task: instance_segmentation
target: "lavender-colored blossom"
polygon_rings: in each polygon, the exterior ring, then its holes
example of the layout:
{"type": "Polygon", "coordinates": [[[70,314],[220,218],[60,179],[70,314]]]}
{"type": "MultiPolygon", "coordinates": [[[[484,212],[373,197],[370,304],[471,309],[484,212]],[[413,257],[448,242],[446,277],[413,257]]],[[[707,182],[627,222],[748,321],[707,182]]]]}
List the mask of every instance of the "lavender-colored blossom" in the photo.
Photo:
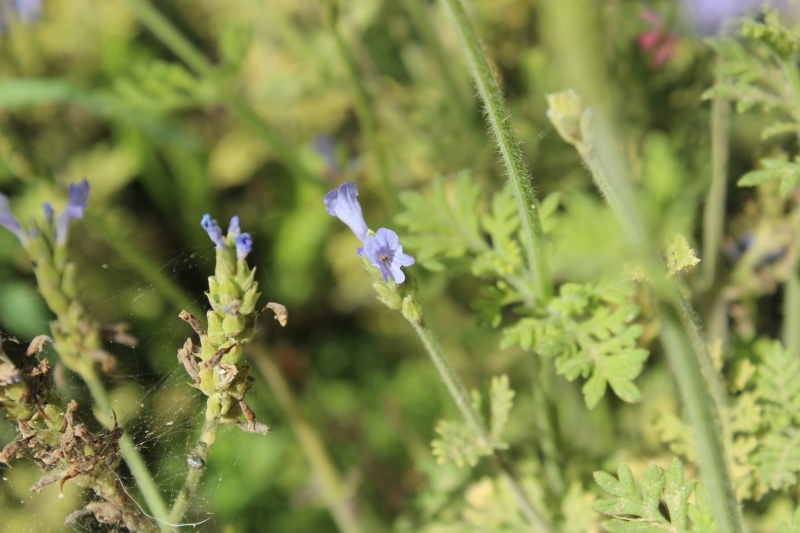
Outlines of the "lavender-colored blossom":
{"type": "Polygon", "coordinates": [[[226,248],[224,239],[222,235],[221,230],[216,220],[212,219],[209,214],[204,214],[201,220],[201,225],[208,234],[210,238],[215,244],[218,249],[226,248]]]}
{"type": "Polygon", "coordinates": [[[368,229],[367,225],[363,217],[361,207],[357,199],[358,191],[357,185],[353,182],[348,181],[339,186],[338,188],[330,191],[324,198],[324,202],[328,213],[338,218],[348,226],[363,243],[367,235],[368,229]]]}
{"type": "Polygon", "coordinates": [[[45,214],[46,219],[49,225],[51,225],[54,219],[54,210],[52,206],[49,202],[45,202],[41,205],[45,214]]]}
{"type": "Polygon", "coordinates": [[[249,233],[241,233],[235,237],[234,241],[235,241],[236,250],[238,259],[245,259],[252,249],[253,244],[253,240],[249,233]]]}
{"type": "MultiPolygon", "coordinates": [[[[707,34],[715,34],[725,21],[753,13],[766,4],[766,0],[684,0],[683,5],[685,11],[700,33],[707,34]]],[[[769,2],[774,6],[779,7],[785,2],[769,2]]]]}
{"type": "Polygon", "coordinates": [[[37,19],[41,16],[42,8],[42,4],[41,0],[14,0],[13,2],[18,18],[26,22],[31,22],[37,19]]]}
{"type": "Polygon", "coordinates": [[[234,235],[234,237],[239,235],[241,233],[240,226],[240,222],[239,217],[235,215],[231,219],[229,224],[228,233],[234,235]]]}
{"type": "Polygon", "coordinates": [[[368,236],[364,242],[364,252],[371,263],[380,269],[386,283],[390,277],[398,284],[405,282],[405,275],[399,267],[413,265],[415,262],[414,258],[404,253],[397,234],[392,230],[385,228],[379,228],[374,236],[368,236]]]}
{"type": "Polygon", "coordinates": [[[4,227],[16,235],[19,240],[23,243],[27,242],[28,237],[18,221],[11,213],[7,197],[0,193],[0,226],[4,227]]]}
{"type": "Polygon", "coordinates": [[[82,219],[87,205],[90,186],[88,181],[85,179],[77,184],[70,184],[68,191],[69,200],[68,205],[60,215],[56,227],[56,243],[61,244],[65,243],[67,238],[69,221],[73,219],[82,219]]]}

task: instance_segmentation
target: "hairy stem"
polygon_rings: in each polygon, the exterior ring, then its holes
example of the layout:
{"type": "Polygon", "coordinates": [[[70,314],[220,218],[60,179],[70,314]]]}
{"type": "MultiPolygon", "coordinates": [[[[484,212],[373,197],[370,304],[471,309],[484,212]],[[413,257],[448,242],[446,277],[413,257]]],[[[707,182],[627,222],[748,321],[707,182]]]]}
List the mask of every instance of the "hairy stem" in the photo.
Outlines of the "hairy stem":
{"type": "MultiPolygon", "coordinates": [[[[319,435],[303,415],[281,371],[268,355],[258,348],[251,348],[250,353],[251,359],[268,384],[275,398],[288,418],[312,470],[320,485],[323,500],[339,530],[343,533],[359,533],[365,530],[356,514],[354,503],[349,501],[351,495],[342,480],[319,435]]],[[[379,524],[371,524],[367,530],[372,531],[384,529],[379,524]]]]}
{"type": "MultiPolygon", "coordinates": [[[[696,441],[703,479],[708,488],[707,492],[714,517],[720,531],[734,533],[742,532],[742,528],[734,493],[728,475],[722,437],[724,428],[720,422],[720,415],[726,404],[725,392],[719,376],[714,370],[699,326],[690,305],[686,303],[674,287],[665,281],[659,281],[653,285],[662,300],[660,306],[665,324],[660,333],[684,405],[688,412],[696,441]]],[[[588,166],[596,182],[607,188],[610,194],[603,193],[606,198],[634,198],[629,183],[621,179],[609,180],[601,156],[591,148],[593,142],[589,141],[584,145],[576,147],[583,158],[590,161],[588,166]]],[[[635,203],[624,202],[612,210],[626,233],[634,252],[646,262],[654,263],[647,254],[645,235],[635,221],[641,219],[635,203]]],[[[608,158],[620,158],[612,143],[604,143],[604,153],[608,158]]],[[[650,268],[655,279],[664,279],[664,268],[650,268]]]]}
{"type": "Polygon", "coordinates": [[[189,455],[189,471],[182,487],[169,512],[169,523],[175,525],[181,521],[191,498],[199,485],[211,448],[217,437],[217,431],[219,424],[219,416],[213,416],[207,409],[204,423],[198,443],[189,455]]]}
{"type": "MultiPolygon", "coordinates": [[[[728,136],[731,108],[731,104],[727,99],[716,98],[712,101],[711,116],[711,151],[712,165],[711,182],[706,199],[703,217],[703,238],[702,287],[707,290],[713,285],[720,251],[725,213],[725,205],[727,182],[727,171],[729,155],[728,136]]],[[[718,74],[715,83],[719,84],[724,80],[718,74]]]]}
{"type": "MultiPolygon", "coordinates": [[[[159,528],[163,531],[167,531],[168,511],[165,503],[144,461],[131,437],[127,432],[123,432],[119,440],[120,451],[152,515],[159,523],[159,528]]],[[[111,415],[112,409],[108,394],[97,373],[92,369],[81,373],[82,378],[86,384],[94,401],[100,422],[109,429],[114,427],[111,415]]]]}
{"type": "MultiPolygon", "coordinates": [[[[474,408],[468,391],[459,377],[453,369],[431,331],[424,326],[409,320],[420,339],[463,418],[478,439],[488,442],[492,440],[490,435],[478,413],[474,408]]],[[[537,509],[500,454],[495,450],[492,455],[492,463],[513,495],[520,510],[537,532],[552,532],[552,527],[545,519],[543,513],[537,509]]]]}
{"type": "Polygon", "coordinates": [[[662,328],[661,337],[686,410],[693,427],[704,489],[711,504],[712,513],[718,531],[726,533],[738,533],[742,532],[738,506],[732,489],[725,462],[725,451],[720,438],[720,424],[713,402],[691,343],[682,327],[678,313],[669,305],[662,303],[659,308],[662,319],[662,328]]]}
{"type": "Polygon", "coordinates": [[[462,45],[468,65],[483,103],[488,121],[514,192],[514,196],[521,223],[521,229],[533,288],[538,300],[544,303],[551,298],[553,289],[547,262],[547,252],[536,200],[525,160],[511,123],[510,114],[482,47],[481,43],[462,5],[460,0],[443,0],[443,4],[462,45]]]}

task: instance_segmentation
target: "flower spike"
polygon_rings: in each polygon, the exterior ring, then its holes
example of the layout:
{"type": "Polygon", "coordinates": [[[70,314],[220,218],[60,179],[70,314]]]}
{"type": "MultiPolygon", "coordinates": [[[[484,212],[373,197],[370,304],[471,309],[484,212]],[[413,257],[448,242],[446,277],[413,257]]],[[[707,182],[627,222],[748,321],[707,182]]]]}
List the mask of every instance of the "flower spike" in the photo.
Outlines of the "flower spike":
{"type": "MultiPolygon", "coordinates": [[[[65,243],[67,238],[69,221],[72,219],[82,219],[87,205],[90,187],[88,181],[85,179],[77,184],[70,184],[68,192],[69,198],[68,206],[64,210],[59,217],[56,228],[56,244],[61,244],[65,243]]],[[[47,207],[44,211],[47,212],[47,207]]]]}
{"type": "Polygon", "coordinates": [[[25,232],[22,228],[18,220],[11,213],[7,197],[0,193],[0,226],[4,227],[16,235],[17,237],[23,244],[27,242],[28,238],[25,232]]]}

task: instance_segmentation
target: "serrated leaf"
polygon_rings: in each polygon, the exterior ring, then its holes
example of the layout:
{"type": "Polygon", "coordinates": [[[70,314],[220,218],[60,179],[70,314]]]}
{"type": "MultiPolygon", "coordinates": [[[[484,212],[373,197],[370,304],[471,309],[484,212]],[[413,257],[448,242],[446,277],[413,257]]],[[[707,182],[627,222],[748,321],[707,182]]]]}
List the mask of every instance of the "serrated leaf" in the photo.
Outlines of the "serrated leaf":
{"type": "Polygon", "coordinates": [[[513,405],[513,399],[516,393],[509,386],[509,380],[507,375],[500,375],[492,378],[490,389],[491,425],[490,432],[496,441],[495,448],[508,447],[503,442],[502,437],[508,421],[509,413],[513,405]]]}
{"type": "Polygon", "coordinates": [[[776,180],[780,180],[781,193],[785,195],[792,191],[800,178],[800,165],[796,162],[789,162],[776,159],[761,159],[761,165],[765,168],[758,170],[752,171],[742,176],[738,182],[738,186],[756,186],[769,181],[776,180]]]}
{"type": "Polygon", "coordinates": [[[612,518],[602,524],[605,530],[611,532],[661,532],[686,533],[690,511],[689,498],[695,486],[693,481],[684,481],[684,471],[682,463],[675,457],[666,473],[653,463],[645,469],[640,482],[641,494],[637,491],[631,469],[625,464],[620,465],[617,478],[603,472],[596,472],[594,476],[597,484],[615,497],[598,500],[594,505],[595,510],[612,518]],[[666,516],[660,509],[662,501],[668,512],[666,516]]]}
{"type": "Polygon", "coordinates": [[[439,463],[451,462],[462,468],[466,464],[472,466],[476,465],[480,457],[491,454],[493,449],[486,443],[481,442],[476,437],[473,431],[461,422],[442,420],[437,425],[436,430],[440,438],[432,442],[433,453],[439,463]]]}

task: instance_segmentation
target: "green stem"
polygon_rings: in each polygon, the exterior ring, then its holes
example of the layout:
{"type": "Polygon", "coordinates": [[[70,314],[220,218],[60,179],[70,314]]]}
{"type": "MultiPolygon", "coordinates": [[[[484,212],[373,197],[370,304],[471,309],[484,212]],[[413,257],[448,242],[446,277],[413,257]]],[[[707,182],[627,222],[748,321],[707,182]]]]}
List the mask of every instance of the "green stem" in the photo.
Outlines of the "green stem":
{"type": "Polygon", "coordinates": [[[531,181],[524,158],[510,120],[510,112],[506,105],[479,39],[462,5],[460,0],[441,0],[460,40],[480,97],[484,105],[487,117],[514,192],[514,196],[521,223],[524,245],[533,288],[539,301],[546,302],[552,295],[552,284],[547,263],[547,251],[538,211],[538,205],[530,181],[531,181]]]}
{"type": "Polygon", "coordinates": [[[399,210],[399,202],[394,184],[392,180],[388,156],[384,146],[379,137],[376,118],[370,100],[359,73],[355,58],[351,50],[337,26],[338,18],[338,7],[334,1],[329,1],[325,19],[329,30],[335,42],[337,50],[345,66],[346,75],[353,94],[355,111],[364,134],[376,158],[384,196],[387,205],[393,213],[399,210]]]}
{"type": "MultiPolygon", "coordinates": [[[[250,348],[250,358],[266,381],[275,398],[288,418],[312,470],[320,484],[322,498],[339,530],[343,533],[359,533],[365,530],[355,513],[354,505],[349,500],[350,494],[342,480],[320,437],[313,427],[304,417],[281,371],[262,349],[250,348]]],[[[376,523],[366,530],[372,531],[380,530],[384,528],[376,523]]]]}
{"type": "MultiPolygon", "coordinates": [[[[441,348],[430,330],[424,326],[409,320],[424,346],[447,389],[464,419],[477,438],[485,442],[491,442],[492,438],[478,413],[474,408],[469,393],[459,377],[454,371],[441,348]]],[[[552,528],[544,518],[543,513],[537,509],[519,482],[514,476],[500,454],[495,450],[492,455],[492,462],[514,497],[520,509],[537,532],[551,532],[552,528]]]]}
{"type": "Polygon", "coordinates": [[[660,309],[662,324],[661,338],[694,432],[698,457],[704,489],[710,502],[712,514],[718,531],[722,533],[742,533],[738,507],[728,474],[725,460],[726,454],[720,438],[720,423],[701,368],[698,362],[700,354],[696,354],[680,323],[680,318],[673,307],[662,303],[660,309]]]}
{"type": "MultiPolygon", "coordinates": [[[[727,182],[727,171],[729,155],[728,134],[730,120],[731,104],[727,99],[716,98],[712,101],[711,116],[711,152],[712,164],[711,183],[706,199],[704,212],[703,237],[702,287],[707,290],[713,285],[720,251],[725,213],[725,206],[727,182]]],[[[717,75],[716,84],[722,83],[722,76],[717,75]]]]}
{"type": "Polygon", "coordinates": [[[208,75],[213,73],[214,67],[205,57],[174,25],[146,0],[123,0],[139,20],[171,50],[177,56],[196,72],[202,75],[208,75]]]}
{"type": "Polygon", "coordinates": [[[217,431],[219,424],[219,417],[211,415],[207,410],[204,424],[197,444],[189,456],[196,465],[190,465],[184,484],[174,502],[169,514],[169,523],[175,525],[179,524],[184,515],[190,499],[196,490],[202,477],[211,448],[217,437],[217,431]]]}
{"type": "Polygon", "coordinates": [[[782,339],[784,345],[791,353],[800,354],[800,327],[797,326],[800,322],[800,274],[798,274],[798,255],[800,255],[800,214],[800,208],[795,207],[792,213],[794,220],[795,242],[795,258],[793,261],[793,266],[785,283],[785,291],[783,307],[782,339]]]}
{"type": "MultiPolygon", "coordinates": [[[[663,302],[673,302],[660,304],[665,324],[660,334],[694,432],[702,474],[715,520],[720,532],[733,533],[742,531],[735,496],[728,476],[722,436],[727,429],[721,426],[719,417],[725,408],[725,391],[718,374],[713,368],[705,343],[691,308],[676,291],[674,287],[664,282],[653,284],[663,302]]],[[[593,152],[593,148],[582,146],[577,149],[584,157],[595,162],[589,164],[590,171],[600,173],[594,176],[595,182],[607,187],[612,198],[634,198],[627,181],[617,179],[612,182],[608,180],[600,157],[593,152]]],[[[644,235],[634,221],[640,219],[636,204],[621,202],[617,209],[612,209],[627,234],[634,251],[638,255],[643,254],[644,235]]],[[[613,148],[606,144],[606,154],[610,157],[620,157],[613,148]]],[[[663,269],[651,268],[656,276],[663,276],[663,269]]],[[[647,262],[647,254],[642,258],[647,262]]]]}
{"type": "MultiPolygon", "coordinates": [[[[119,440],[120,451],[154,519],[158,521],[161,531],[168,531],[168,513],[166,505],[151,475],[134,442],[128,433],[123,432],[119,440]]],[[[110,429],[114,426],[111,416],[112,409],[110,400],[105,388],[96,372],[92,370],[83,372],[81,376],[87,386],[94,401],[98,420],[110,429]]]]}

